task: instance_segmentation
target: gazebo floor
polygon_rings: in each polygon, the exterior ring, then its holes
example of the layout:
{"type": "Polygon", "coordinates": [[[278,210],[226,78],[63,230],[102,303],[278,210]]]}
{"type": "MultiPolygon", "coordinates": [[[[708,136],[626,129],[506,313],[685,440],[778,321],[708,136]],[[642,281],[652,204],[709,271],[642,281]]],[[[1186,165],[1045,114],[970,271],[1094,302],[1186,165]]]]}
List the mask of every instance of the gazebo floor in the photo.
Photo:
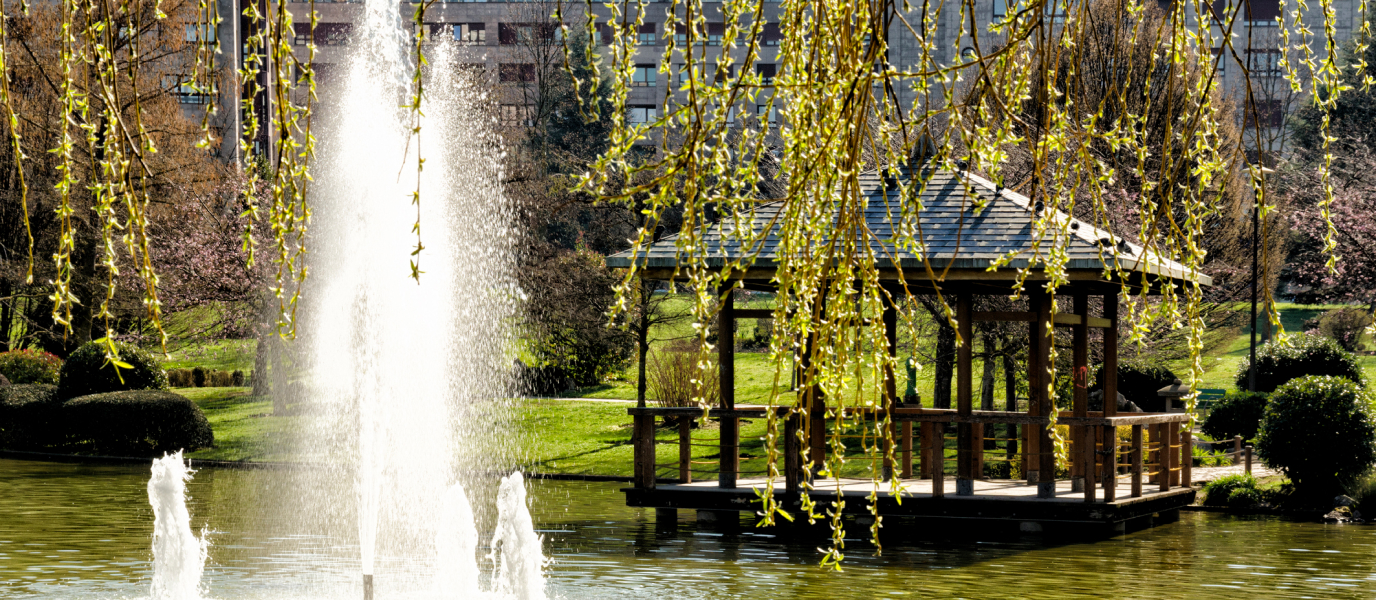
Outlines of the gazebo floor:
{"type": "MultiPolygon", "coordinates": [[[[1141,497],[1131,497],[1131,485],[1120,479],[1114,502],[1104,503],[1101,489],[1096,490],[1096,502],[1086,502],[1083,492],[1073,491],[1069,480],[1057,480],[1055,498],[1037,498],[1037,485],[1020,480],[975,480],[973,496],[955,495],[955,480],[948,478],[944,484],[944,497],[931,496],[932,480],[904,479],[901,503],[890,493],[888,484],[882,484],[878,491],[878,513],[883,516],[934,518],[939,519],[1013,521],[1024,523],[1025,531],[1033,523],[1059,522],[1103,526],[1120,532],[1129,520],[1150,524],[1152,516],[1175,511],[1194,502],[1196,491],[1188,487],[1175,487],[1165,491],[1143,482],[1141,497]]],[[[715,480],[684,484],[660,483],[654,489],[624,488],[629,506],[666,509],[686,509],[710,511],[754,511],[758,502],[757,490],[765,486],[764,479],[741,479],[734,489],[720,488],[715,480]]],[[[839,483],[840,492],[846,500],[844,512],[860,516],[869,515],[867,497],[875,485],[868,480],[842,479],[839,483]]],[[[828,506],[837,493],[837,480],[819,481],[810,494],[814,501],[828,506]]],[[[776,481],[773,491],[787,509],[797,508],[800,500],[786,493],[783,481],[776,481]]]]}

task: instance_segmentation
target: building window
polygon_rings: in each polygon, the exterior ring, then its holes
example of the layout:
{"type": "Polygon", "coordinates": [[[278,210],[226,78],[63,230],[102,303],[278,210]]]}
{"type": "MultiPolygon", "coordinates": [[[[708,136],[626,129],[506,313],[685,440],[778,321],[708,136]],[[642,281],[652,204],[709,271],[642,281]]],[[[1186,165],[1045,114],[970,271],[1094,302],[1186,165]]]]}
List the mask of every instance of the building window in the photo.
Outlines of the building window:
{"type": "Polygon", "coordinates": [[[461,45],[470,46],[479,46],[486,45],[485,30],[485,23],[458,23],[453,25],[453,39],[461,45]]]}
{"type": "MultiPolygon", "coordinates": [[[[347,45],[349,36],[352,28],[352,24],[346,23],[318,23],[314,31],[314,43],[318,46],[340,46],[347,45]]],[[[310,26],[306,25],[308,32],[310,26]]]]}
{"type": "Polygon", "coordinates": [[[215,43],[217,38],[217,30],[208,23],[200,23],[196,24],[185,24],[185,41],[190,43],[211,44],[215,43]]]}
{"type": "Polygon", "coordinates": [[[512,127],[530,127],[534,125],[533,114],[533,106],[527,105],[500,105],[500,125],[512,127]]]}
{"type": "Polygon", "coordinates": [[[650,123],[657,119],[658,115],[657,107],[650,105],[634,105],[628,106],[627,113],[627,123],[638,124],[650,123]]]}
{"type": "Polygon", "coordinates": [[[654,46],[657,42],[657,25],[654,23],[645,23],[640,25],[637,35],[637,44],[641,46],[654,46]]]}
{"type": "Polygon", "coordinates": [[[306,46],[310,40],[310,24],[305,24],[298,23],[294,24],[293,23],[294,35],[293,45],[300,46],[306,46]]]}
{"type": "Polygon", "coordinates": [[[766,23],[764,27],[764,46],[780,46],[783,40],[783,35],[779,23],[766,23]]]}
{"type": "Polygon", "coordinates": [[[503,63],[499,65],[499,81],[503,83],[527,83],[535,81],[535,65],[531,63],[503,63]]]}
{"type": "Polygon", "coordinates": [[[686,46],[688,42],[687,30],[685,24],[676,24],[675,27],[674,41],[676,46],[686,46]]]}
{"type": "Polygon", "coordinates": [[[189,75],[164,76],[164,85],[177,99],[180,104],[203,105],[211,102],[215,91],[213,87],[207,92],[198,90],[195,82],[189,75]]]}
{"type": "Polygon", "coordinates": [[[1277,18],[1281,16],[1279,0],[1240,0],[1244,3],[1247,25],[1251,27],[1265,28],[1278,26],[1277,18]]]}
{"type": "Polygon", "coordinates": [[[776,65],[771,63],[764,63],[760,64],[756,64],[755,68],[756,74],[760,77],[762,85],[773,85],[776,74],[776,65]]]}
{"type": "Polygon", "coordinates": [[[642,64],[634,67],[632,82],[632,87],[656,87],[657,66],[642,64]]]}
{"type": "Polygon", "coordinates": [[[1278,77],[1282,75],[1282,69],[1280,64],[1281,56],[1280,50],[1274,49],[1272,50],[1247,50],[1248,70],[1251,75],[1263,77],[1278,77]]]}
{"type": "Polygon", "coordinates": [[[725,30],[725,23],[707,23],[707,46],[721,46],[725,30]]]}
{"type": "Polygon", "coordinates": [[[991,17],[994,22],[998,22],[1003,20],[1006,18],[1007,8],[1007,0],[993,0],[991,17]]]}
{"type": "Polygon", "coordinates": [[[1065,22],[1068,16],[1068,6],[1069,0],[1047,0],[1044,13],[1047,20],[1054,24],[1061,24],[1065,22]]]}
{"type": "Polygon", "coordinates": [[[734,66],[718,66],[715,72],[714,83],[718,85],[723,85],[728,83],[734,76],[734,66]]]}
{"type": "Polygon", "coordinates": [[[520,43],[529,44],[547,44],[555,42],[556,25],[548,23],[499,23],[499,44],[504,45],[512,45],[520,43]]]}
{"type": "Polygon", "coordinates": [[[673,67],[675,75],[675,85],[680,88],[687,84],[689,75],[689,72],[685,65],[681,64],[677,64],[673,67]]]}
{"type": "Polygon", "coordinates": [[[773,124],[777,122],[777,109],[771,105],[765,104],[756,105],[756,117],[762,120],[767,120],[768,123],[773,124]]]}

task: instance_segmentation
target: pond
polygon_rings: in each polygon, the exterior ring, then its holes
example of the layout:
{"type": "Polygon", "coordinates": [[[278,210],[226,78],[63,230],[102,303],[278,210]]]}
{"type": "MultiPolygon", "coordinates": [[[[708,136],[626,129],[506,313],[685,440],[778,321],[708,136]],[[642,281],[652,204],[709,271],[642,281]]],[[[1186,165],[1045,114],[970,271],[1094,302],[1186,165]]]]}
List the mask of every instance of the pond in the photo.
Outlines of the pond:
{"type": "MultiPolygon", "coordinates": [[[[1030,536],[931,537],[917,527],[887,527],[882,556],[876,556],[861,527],[849,526],[844,573],[826,572],[817,566],[822,538],[817,531],[699,528],[691,513],[681,512],[675,526],[656,525],[653,512],[626,507],[617,483],[531,481],[531,510],[551,561],[547,570],[552,596],[563,598],[756,598],[997,597],[1046,598],[1089,597],[1140,598],[1372,598],[1376,590],[1376,527],[1324,525],[1264,517],[1244,518],[1185,512],[1177,522],[1104,540],[1069,541],[1030,536]]],[[[148,467],[133,465],[85,465],[0,459],[0,598],[138,598],[148,596],[152,518],[146,491],[148,467]]],[[[195,524],[208,528],[212,545],[205,579],[212,599],[356,597],[357,550],[352,541],[309,531],[309,519],[285,518],[293,510],[282,471],[202,469],[189,486],[195,524]]],[[[381,566],[399,573],[415,567],[399,556],[381,566]]],[[[412,596],[401,591],[389,594],[380,570],[379,599],[412,596]]],[[[491,515],[479,514],[479,531],[490,531],[491,515]]]]}

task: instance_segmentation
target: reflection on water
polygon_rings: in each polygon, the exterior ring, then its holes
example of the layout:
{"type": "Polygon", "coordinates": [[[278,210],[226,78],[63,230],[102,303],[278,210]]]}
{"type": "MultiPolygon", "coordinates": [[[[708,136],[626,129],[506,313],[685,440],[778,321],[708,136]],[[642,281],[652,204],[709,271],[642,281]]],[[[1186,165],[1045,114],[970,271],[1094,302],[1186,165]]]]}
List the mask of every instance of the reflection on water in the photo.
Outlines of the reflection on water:
{"type": "MultiPolygon", "coordinates": [[[[1376,596],[1376,527],[1341,526],[1187,513],[1176,523],[1099,542],[1053,542],[1034,537],[924,538],[920,529],[886,527],[884,556],[874,556],[862,527],[848,527],[846,573],[834,574],[817,569],[818,531],[698,529],[687,511],[675,527],[656,526],[652,513],[624,506],[618,484],[535,481],[530,484],[533,517],[553,561],[548,571],[554,594],[563,598],[655,598],[794,597],[863,598],[919,596],[939,597],[1290,598],[1368,598],[1376,596]]],[[[152,521],[146,494],[147,467],[77,465],[0,459],[0,598],[132,598],[147,597],[152,521]]],[[[189,484],[194,527],[210,526],[212,546],[206,576],[213,599],[298,598],[338,585],[329,596],[351,598],[358,564],[356,543],[284,528],[304,520],[273,517],[291,513],[293,492],[279,472],[205,469],[189,484]]],[[[491,532],[494,514],[478,514],[479,531],[491,532]]],[[[474,506],[491,506],[491,498],[474,498],[474,506]]],[[[380,574],[379,600],[388,597],[380,574]]]]}

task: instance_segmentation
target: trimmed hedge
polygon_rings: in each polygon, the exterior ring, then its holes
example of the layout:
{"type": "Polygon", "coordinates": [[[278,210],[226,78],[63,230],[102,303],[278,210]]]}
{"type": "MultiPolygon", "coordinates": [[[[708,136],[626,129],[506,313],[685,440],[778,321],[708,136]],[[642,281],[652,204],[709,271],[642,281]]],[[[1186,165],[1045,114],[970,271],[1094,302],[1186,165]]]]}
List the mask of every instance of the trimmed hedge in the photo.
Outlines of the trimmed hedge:
{"type": "Polygon", "coordinates": [[[21,384],[0,387],[0,448],[15,449],[36,449],[59,443],[62,439],[61,431],[62,419],[61,411],[62,401],[54,384],[21,384]]]}
{"type": "Polygon", "coordinates": [[[1216,403],[1202,424],[1202,432],[1216,440],[1225,440],[1240,434],[1244,440],[1255,440],[1268,402],[1267,394],[1244,392],[1229,392],[1224,398],[1216,403]]]}
{"type": "Polygon", "coordinates": [[[200,408],[187,398],[171,392],[152,390],[134,390],[84,396],[68,400],[61,408],[66,421],[69,440],[79,447],[87,447],[96,452],[109,455],[155,456],[179,450],[189,451],[214,446],[214,436],[210,425],[200,408]]]}
{"type": "Polygon", "coordinates": [[[1361,387],[1346,378],[1326,376],[1309,376],[1293,380],[1280,387],[1271,395],[1256,444],[1257,455],[1268,465],[1284,472],[1294,484],[1297,491],[1315,497],[1331,496],[1342,491],[1368,471],[1376,460],[1376,425],[1369,414],[1370,401],[1361,387]]]}
{"type": "MultiPolygon", "coordinates": [[[[1360,385],[1364,384],[1361,370],[1354,355],[1346,351],[1334,340],[1316,335],[1306,334],[1290,337],[1284,345],[1274,340],[1257,348],[1256,392],[1269,393],[1291,380],[1306,376],[1325,376],[1344,377],[1360,385]]],[[[1246,389],[1248,385],[1248,372],[1250,361],[1244,361],[1235,376],[1235,384],[1238,389],[1246,389]]]]}
{"type": "Polygon", "coordinates": [[[116,391],[149,389],[164,390],[168,388],[167,376],[159,364],[148,352],[130,344],[116,342],[120,360],[133,368],[120,368],[117,373],[114,365],[106,364],[104,345],[94,342],[88,342],[72,353],[62,367],[59,384],[59,394],[66,398],[70,398],[116,391]]]}
{"type": "Polygon", "coordinates": [[[21,349],[0,353],[0,374],[12,384],[58,384],[59,374],[63,361],[54,354],[38,350],[21,349]]]}
{"type": "MultiPolygon", "coordinates": [[[[1117,389],[1126,399],[1147,412],[1163,412],[1165,408],[1165,400],[1156,394],[1160,388],[1173,384],[1178,377],[1168,368],[1159,363],[1143,359],[1120,360],[1117,371],[1117,389]]],[[[1101,363],[1095,370],[1095,383],[1089,391],[1102,390],[1103,374],[1103,366],[1101,363]]]]}

